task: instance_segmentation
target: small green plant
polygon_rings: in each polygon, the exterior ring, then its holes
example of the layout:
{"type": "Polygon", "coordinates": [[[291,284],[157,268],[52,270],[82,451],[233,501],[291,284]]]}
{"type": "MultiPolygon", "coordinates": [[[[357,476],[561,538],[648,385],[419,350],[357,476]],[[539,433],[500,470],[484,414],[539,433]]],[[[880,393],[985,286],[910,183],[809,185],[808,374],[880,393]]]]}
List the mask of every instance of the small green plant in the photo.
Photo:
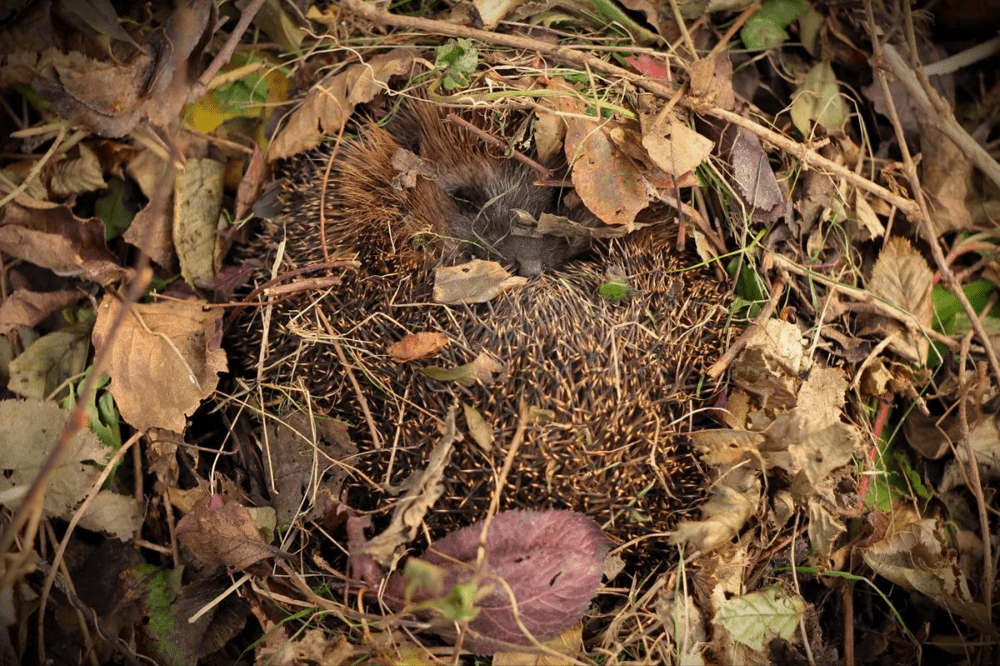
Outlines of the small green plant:
{"type": "Polygon", "coordinates": [[[443,74],[442,85],[445,90],[450,91],[466,87],[469,83],[469,77],[475,70],[478,63],[478,50],[470,39],[458,39],[457,42],[453,40],[437,48],[435,67],[443,74]]]}

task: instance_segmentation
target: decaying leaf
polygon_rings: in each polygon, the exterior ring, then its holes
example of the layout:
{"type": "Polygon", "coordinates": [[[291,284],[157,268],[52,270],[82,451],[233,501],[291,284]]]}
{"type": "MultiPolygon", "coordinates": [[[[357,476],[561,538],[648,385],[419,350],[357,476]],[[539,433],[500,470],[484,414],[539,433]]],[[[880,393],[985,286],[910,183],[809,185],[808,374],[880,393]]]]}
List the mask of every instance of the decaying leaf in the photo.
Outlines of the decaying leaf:
{"type": "Polygon", "coordinates": [[[576,193],[590,211],[604,222],[611,225],[631,225],[639,211],[647,207],[649,200],[645,183],[640,170],[614,145],[609,135],[610,127],[586,119],[574,118],[569,124],[565,145],[566,156],[572,167],[571,176],[576,193]]]}
{"type": "MultiPolygon", "coordinates": [[[[0,458],[0,489],[7,491],[21,486],[25,491],[35,479],[59,438],[69,419],[69,414],[55,403],[34,399],[0,401],[0,440],[3,444],[3,454],[0,458]]],[[[101,445],[93,432],[84,429],[77,432],[67,452],[56,469],[44,498],[44,511],[47,516],[70,518],[74,510],[86,496],[101,471],[98,467],[85,463],[89,461],[102,465],[110,458],[112,452],[101,445]]],[[[14,508],[20,507],[20,496],[16,500],[12,498],[4,503],[14,508]]]]}
{"type": "Polygon", "coordinates": [[[388,351],[393,360],[400,363],[426,358],[434,355],[449,343],[449,338],[441,332],[427,331],[407,335],[401,340],[389,346],[388,351]]]}
{"type": "Polygon", "coordinates": [[[48,292],[36,292],[25,289],[17,289],[0,304],[0,336],[5,336],[21,326],[32,327],[42,322],[52,313],[67,307],[79,301],[83,296],[82,292],[71,290],[64,290],[48,292]]]}
{"type": "Polygon", "coordinates": [[[933,314],[933,303],[931,299],[931,291],[933,287],[933,273],[923,256],[903,237],[893,237],[885,246],[879,255],[867,284],[868,290],[874,295],[901,309],[900,318],[904,323],[895,322],[884,317],[875,317],[870,325],[881,328],[891,333],[890,347],[910,362],[922,365],[926,362],[929,346],[929,342],[920,328],[905,318],[910,317],[922,327],[929,329],[933,314]]]}
{"type": "Polygon", "coordinates": [[[265,476],[269,483],[273,482],[272,504],[278,525],[289,525],[296,513],[311,509],[312,490],[323,485],[333,497],[339,497],[341,486],[348,473],[344,468],[330,462],[343,460],[357,453],[357,449],[351,442],[344,424],[334,420],[317,418],[311,421],[308,415],[297,410],[279,419],[268,419],[265,425],[267,433],[262,454],[265,476]]]}
{"type": "MultiPolygon", "coordinates": [[[[612,543],[592,519],[567,511],[508,511],[499,513],[488,523],[470,525],[433,544],[423,556],[425,562],[443,570],[443,577],[435,582],[440,588],[430,590],[421,583],[408,586],[398,573],[390,579],[389,593],[413,602],[430,601],[467,584],[471,586],[474,611],[464,634],[463,647],[477,654],[491,654],[511,646],[532,644],[515,619],[513,608],[516,603],[520,621],[531,637],[539,641],[554,639],[578,621],[597,590],[602,571],[602,562],[612,543]],[[485,526],[487,530],[482,568],[477,568],[477,553],[485,526]]],[[[449,622],[436,630],[447,636],[454,631],[454,624],[449,622]]]]}
{"type": "Polygon", "coordinates": [[[49,397],[56,388],[62,386],[65,394],[65,382],[69,379],[80,375],[86,367],[90,346],[89,342],[90,324],[79,323],[63,327],[36,340],[22,353],[10,362],[9,369],[10,374],[9,389],[22,396],[43,399],[49,397]]]}
{"type": "Polygon", "coordinates": [[[355,539],[349,544],[352,561],[369,558],[382,565],[386,565],[415,538],[424,517],[445,490],[441,481],[456,439],[455,410],[451,408],[446,416],[444,433],[429,456],[426,468],[414,472],[404,484],[409,489],[396,505],[390,524],[383,532],[369,540],[355,539]]]}
{"type": "Polygon", "coordinates": [[[151,565],[141,564],[125,573],[126,584],[132,591],[132,597],[139,602],[142,615],[149,619],[142,623],[142,643],[161,665],[178,666],[198,663],[206,656],[218,651],[242,630],[250,611],[249,604],[237,594],[223,594],[231,582],[223,577],[198,580],[188,584],[181,583],[185,568],[183,564],[170,570],[159,569],[151,565]],[[205,610],[194,623],[189,621],[195,614],[205,610]]]}
{"type": "Polygon", "coordinates": [[[187,548],[201,561],[207,564],[220,565],[242,570],[263,559],[276,556],[284,556],[283,552],[264,541],[257,523],[245,507],[234,501],[225,501],[219,494],[200,499],[194,506],[177,524],[177,535],[187,548]]]}
{"type": "MultiPolygon", "coordinates": [[[[223,199],[223,177],[225,165],[215,160],[207,159],[192,159],[187,161],[184,168],[177,173],[174,183],[172,237],[183,277],[191,285],[204,286],[212,284],[216,268],[217,245],[221,238],[219,233],[223,199]]],[[[223,216],[221,224],[226,224],[223,216]]]]}
{"type": "Polygon", "coordinates": [[[836,129],[842,126],[846,117],[844,110],[845,103],[840,94],[838,81],[829,62],[821,61],[808,72],[794,95],[790,114],[796,127],[805,137],[813,136],[813,122],[827,129],[836,129]]]}
{"type": "Polygon", "coordinates": [[[488,302],[504,292],[527,284],[527,278],[512,275],[497,262],[474,259],[469,262],[455,266],[441,266],[435,269],[435,282],[433,290],[433,298],[436,302],[448,304],[471,304],[488,302]]]}
{"type": "Polygon", "coordinates": [[[338,134],[358,104],[371,101],[391,77],[408,73],[413,57],[409,51],[400,49],[374,56],[367,62],[347,67],[319,82],[307,95],[300,108],[291,114],[286,125],[271,145],[268,155],[270,161],[286,158],[317,146],[325,136],[338,134]]]}
{"type": "MultiPolygon", "coordinates": [[[[179,432],[183,431],[187,418],[216,387],[219,373],[225,371],[227,366],[225,353],[221,348],[221,311],[204,303],[188,301],[131,304],[131,312],[123,319],[113,343],[108,369],[111,380],[111,391],[124,419],[138,430],[159,427],[179,432]]],[[[107,343],[111,328],[122,305],[114,296],[106,295],[99,308],[92,335],[95,347],[99,350],[107,343]]]]}
{"type": "Polygon", "coordinates": [[[989,610],[973,600],[967,581],[957,562],[955,551],[945,547],[935,520],[929,518],[914,521],[902,526],[898,525],[882,539],[861,549],[865,562],[879,575],[907,589],[922,593],[938,605],[963,619],[970,625],[990,636],[997,637],[997,629],[991,621],[989,610]]]}
{"type": "Polygon", "coordinates": [[[126,273],[105,244],[103,223],[95,218],[84,220],[76,217],[67,206],[48,203],[18,197],[5,206],[0,217],[0,251],[51,270],[60,276],[77,276],[105,285],[122,278],[126,273]]]}

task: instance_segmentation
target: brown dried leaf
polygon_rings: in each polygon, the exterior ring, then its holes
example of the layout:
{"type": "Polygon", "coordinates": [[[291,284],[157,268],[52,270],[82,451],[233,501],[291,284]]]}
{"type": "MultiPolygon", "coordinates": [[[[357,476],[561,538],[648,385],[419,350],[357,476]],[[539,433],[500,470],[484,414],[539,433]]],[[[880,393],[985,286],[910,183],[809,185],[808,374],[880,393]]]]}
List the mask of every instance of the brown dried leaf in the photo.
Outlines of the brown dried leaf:
{"type": "Polygon", "coordinates": [[[448,337],[441,332],[426,331],[407,335],[401,340],[389,346],[388,351],[393,360],[400,363],[427,358],[434,355],[449,343],[448,337]]]}
{"type": "Polygon", "coordinates": [[[176,120],[195,79],[189,79],[189,63],[198,61],[214,27],[217,11],[212,0],[197,0],[182,5],[160,29],[150,32],[141,50],[136,50],[131,59],[124,63],[92,59],[77,51],[63,53],[54,48],[47,49],[36,62],[22,61],[21,66],[28,67],[32,75],[31,85],[38,94],[50,103],[53,111],[104,136],[117,137],[125,135],[140,121],[147,118],[155,125],[164,127],[176,120]]]}
{"type": "Polygon", "coordinates": [[[242,220],[249,216],[253,208],[260,196],[268,175],[268,169],[263,155],[255,143],[253,153],[247,166],[246,171],[237,189],[235,214],[236,220],[242,220]]]}
{"type": "Polygon", "coordinates": [[[212,285],[216,268],[215,259],[217,242],[221,236],[217,233],[222,209],[224,164],[212,159],[191,159],[186,162],[184,168],[178,172],[174,183],[172,236],[182,275],[189,284],[201,287],[212,285]]]}
{"type": "Polygon", "coordinates": [[[80,157],[66,160],[56,165],[49,183],[49,189],[53,198],[63,198],[73,194],[82,193],[106,188],[107,184],[103,178],[102,166],[96,155],[84,144],[79,144],[80,157]]]}
{"type": "Polygon", "coordinates": [[[883,539],[861,549],[865,561],[876,573],[908,590],[917,591],[928,597],[938,605],[957,615],[988,636],[997,636],[997,629],[990,620],[989,610],[974,601],[966,579],[958,565],[955,551],[945,546],[934,519],[922,519],[897,528],[883,539]]]}
{"type": "Polygon", "coordinates": [[[48,292],[35,292],[24,289],[18,289],[0,305],[0,336],[5,336],[20,326],[32,327],[40,323],[53,313],[74,304],[84,296],[80,291],[67,290],[48,292]]]}
{"type": "Polygon", "coordinates": [[[101,490],[94,498],[87,511],[80,519],[79,525],[85,529],[106,533],[124,542],[130,541],[135,535],[143,521],[143,506],[133,497],[123,495],[107,490],[101,490]]]}
{"type": "Polygon", "coordinates": [[[314,86],[306,96],[301,106],[291,114],[285,127],[275,138],[268,153],[268,160],[272,161],[289,157],[317,146],[325,136],[338,134],[358,104],[370,101],[379,93],[391,77],[406,74],[410,69],[413,57],[407,50],[397,50],[374,56],[367,62],[354,65],[327,77],[314,86]]]}
{"type": "MultiPolygon", "coordinates": [[[[868,290],[874,295],[910,313],[921,326],[929,328],[933,314],[933,303],[931,299],[931,292],[933,285],[933,273],[923,256],[904,237],[894,237],[885,245],[876,262],[867,284],[868,290]]],[[[926,360],[929,346],[929,342],[921,331],[909,327],[899,333],[890,341],[890,347],[909,361],[922,365],[926,360]]]]}
{"type": "Polygon", "coordinates": [[[416,536],[425,516],[445,490],[442,481],[456,438],[455,409],[451,408],[446,416],[444,433],[430,454],[425,469],[415,471],[404,483],[409,489],[396,505],[390,524],[384,531],[369,540],[358,538],[352,539],[349,545],[351,560],[372,560],[387,566],[416,536]]]}
{"type": "MultiPolygon", "coordinates": [[[[272,504],[278,525],[288,525],[300,510],[307,511],[310,507],[302,499],[308,497],[313,486],[321,482],[319,476],[324,468],[330,467],[330,462],[344,460],[357,453],[357,449],[351,442],[344,424],[330,419],[316,419],[315,430],[307,415],[300,412],[294,412],[279,420],[269,419],[266,425],[268,435],[265,440],[267,448],[264,456],[265,478],[273,480],[272,504]]],[[[334,465],[323,484],[331,496],[339,497],[342,484],[348,472],[340,466],[334,465]]]]}
{"type": "Polygon", "coordinates": [[[725,482],[716,486],[712,496],[702,508],[700,520],[682,520],[670,536],[671,543],[699,550],[704,553],[729,544],[756,509],[760,494],[760,486],[753,472],[742,468],[744,472],[742,481],[732,478],[735,474],[728,475],[725,482]],[[732,487],[729,483],[736,483],[744,487],[732,487]]]}
{"type": "MultiPolygon", "coordinates": [[[[213,392],[218,382],[218,374],[226,370],[226,354],[221,348],[221,309],[209,307],[205,303],[189,301],[131,305],[132,311],[123,319],[113,343],[108,370],[111,380],[111,391],[124,419],[139,431],[157,427],[182,432],[186,423],[185,417],[193,413],[203,399],[213,392]]],[[[93,333],[94,346],[99,350],[106,344],[112,325],[122,305],[116,298],[107,295],[99,307],[93,333]]]]}
{"type": "Polygon", "coordinates": [[[581,118],[573,118],[568,126],[565,149],[567,159],[572,165],[571,177],[576,193],[590,211],[607,224],[616,225],[631,225],[640,211],[647,207],[649,201],[645,181],[640,171],[612,141],[608,133],[612,127],[581,118]]]}
{"type": "Polygon", "coordinates": [[[705,103],[723,108],[732,111],[735,107],[735,96],[732,83],[732,65],[727,52],[723,51],[716,54],[714,58],[705,58],[692,63],[690,84],[691,94],[696,97],[703,99],[705,103]]]}
{"type": "Polygon", "coordinates": [[[475,259],[467,263],[449,267],[438,267],[435,271],[435,282],[433,290],[433,298],[436,302],[448,304],[463,304],[484,303],[511,289],[522,286],[527,283],[527,278],[510,274],[497,262],[475,259]]]}
{"type": "Polygon", "coordinates": [[[245,507],[234,501],[225,501],[219,494],[198,501],[192,509],[177,525],[177,535],[188,549],[201,561],[207,564],[222,565],[242,570],[263,559],[274,556],[284,556],[284,552],[265,543],[256,523],[245,507]]]}
{"type": "Polygon", "coordinates": [[[127,275],[125,269],[118,265],[116,257],[106,248],[104,225],[96,218],[85,220],[76,217],[67,206],[48,203],[19,197],[5,205],[0,223],[0,251],[51,270],[60,276],[76,276],[106,285],[127,275]]]}
{"type": "Polygon", "coordinates": [[[666,173],[678,177],[695,169],[709,157],[714,147],[714,142],[689,127],[671,114],[664,117],[650,114],[640,116],[642,127],[642,143],[654,163],[666,173]]]}
{"type": "Polygon", "coordinates": [[[932,203],[932,221],[937,236],[954,231],[966,231],[973,227],[971,208],[966,201],[973,186],[973,167],[965,153],[950,139],[939,130],[928,123],[921,123],[921,184],[932,203]]]}

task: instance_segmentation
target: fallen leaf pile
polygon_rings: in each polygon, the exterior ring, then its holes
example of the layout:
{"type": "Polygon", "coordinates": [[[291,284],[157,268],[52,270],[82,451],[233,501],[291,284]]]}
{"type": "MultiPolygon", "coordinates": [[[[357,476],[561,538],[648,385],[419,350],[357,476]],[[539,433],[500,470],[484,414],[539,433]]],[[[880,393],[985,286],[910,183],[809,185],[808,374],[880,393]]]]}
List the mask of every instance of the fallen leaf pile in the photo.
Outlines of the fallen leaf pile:
{"type": "MultiPolygon", "coordinates": [[[[4,92],[0,199],[0,663],[217,664],[459,663],[536,664],[997,663],[1000,557],[1000,339],[997,129],[1000,83],[995,65],[1000,14],[987,3],[836,3],[807,0],[583,3],[570,0],[403,4],[192,0],[169,4],[55,0],[0,8],[0,88],[4,92]],[[448,461],[462,446],[487,452],[510,445],[469,396],[511,382],[506,361],[476,348],[459,368],[433,360],[467,341],[419,330],[384,347],[393,368],[448,383],[458,398],[446,416],[419,404],[443,432],[405,482],[366,478],[384,498],[346,497],[363,451],[351,435],[378,429],[365,403],[366,369],[348,334],[317,341],[354,376],[332,390],[358,417],[343,423],[318,410],[305,385],[275,386],[268,363],[296,365],[296,354],[244,369],[227,352],[249,344],[237,313],[262,293],[264,322],[292,291],[323,297],[340,287],[341,270],[367,275],[356,257],[326,257],[283,274],[254,241],[281,208],[293,178],[335,166],[340,145],[397,110],[406,96],[442,105],[459,121],[470,107],[491,121],[478,130],[487,150],[532,164],[539,184],[559,188],[564,214],[513,213],[512,235],[582,237],[604,244],[653,224],[677,229],[675,251],[707,266],[728,288],[729,323],[709,376],[679,379],[701,393],[685,417],[706,498],[661,539],[676,550],[648,570],[632,570],[593,519],[546,505],[492,514],[431,544],[425,518],[439,509],[448,461]]],[[[438,267],[432,305],[446,312],[481,307],[528,282],[493,261],[438,267]]],[[[589,278],[612,307],[637,295],[628,264],[589,278]]],[[[436,172],[423,156],[400,149],[393,160],[399,186],[411,188],[436,172]]],[[[524,404],[522,428],[552,418],[544,405],[524,404]]],[[[379,454],[396,459],[400,442],[379,440],[379,454]]]]}

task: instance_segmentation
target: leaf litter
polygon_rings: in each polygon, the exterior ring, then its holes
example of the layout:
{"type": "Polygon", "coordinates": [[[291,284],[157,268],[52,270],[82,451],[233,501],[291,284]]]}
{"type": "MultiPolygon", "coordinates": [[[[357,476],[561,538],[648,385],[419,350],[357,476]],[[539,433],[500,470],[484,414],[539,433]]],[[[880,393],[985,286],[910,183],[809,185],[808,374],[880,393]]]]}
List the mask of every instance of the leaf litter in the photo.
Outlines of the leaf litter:
{"type": "MultiPolygon", "coordinates": [[[[572,3],[552,4],[545,13],[514,3],[476,3],[480,22],[430,9],[420,16],[386,13],[357,0],[296,15],[278,3],[247,2],[235,9],[204,0],[162,14],[118,14],[110,2],[26,6],[0,33],[0,84],[17,104],[6,108],[10,133],[0,174],[0,371],[7,393],[0,402],[1,620],[0,656],[11,663],[76,663],[83,644],[91,662],[335,664],[373,655],[383,662],[438,663],[458,650],[493,655],[493,663],[625,663],[879,662],[889,654],[953,664],[968,654],[987,664],[996,654],[996,485],[998,480],[996,238],[991,226],[1000,169],[981,145],[991,132],[995,76],[963,42],[946,38],[912,8],[866,3],[863,11],[796,0],[672,11],[639,1],[582,11],[572,3]],[[521,220],[530,232],[610,238],[651,224],[665,205],[731,290],[731,334],[714,370],[725,382],[713,402],[693,411],[690,438],[709,474],[698,516],[682,519],[669,536],[679,555],[648,571],[622,570],[600,581],[610,540],[585,516],[533,506],[502,512],[416,551],[425,517],[439,501],[444,464],[456,446],[504,447],[470,392],[501,389],[510,379],[503,360],[484,353],[465,367],[416,366],[461,341],[427,330],[384,348],[405,373],[412,368],[463,394],[461,425],[450,418],[429,465],[389,492],[395,517],[379,527],[344,503],[345,480],[356,474],[352,428],[374,428],[360,409],[358,423],[339,423],[311,411],[308,387],[278,387],[282,405],[229,371],[226,353],[239,335],[226,318],[229,294],[213,291],[233,265],[260,260],[240,252],[274,188],[278,165],[326,142],[350,140],[373,110],[407,86],[458,105],[522,95],[530,120],[504,150],[568,162],[572,196],[606,226],[582,229],[564,217],[521,220]],[[607,30],[604,21],[618,21],[646,51],[617,35],[620,61],[588,47],[587,30],[607,30]],[[101,470],[134,432],[134,463],[101,470]],[[40,609],[37,569],[60,590],[40,609]],[[46,547],[70,527],[65,553],[46,547]],[[247,426],[249,413],[263,414],[263,430],[247,426]],[[859,103],[873,110],[844,122],[859,103]],[[528,32],[503,21],[530,21],[528,32]]],[[[481,303],[521,283],[491,267],[463,283],[442,279],[442,303],[481,303]]],[[[958,2],[930,9],[941,26],[961,26],[958,2]]],[[[626,267],[609,267],[622,301],[633,296],[626,267]]],[[[550,422],[553,411],[526,404],[527,428],[550,422]]],[[[363,403],[357,387],[339,387],[345,398],[363,403]]]]}

